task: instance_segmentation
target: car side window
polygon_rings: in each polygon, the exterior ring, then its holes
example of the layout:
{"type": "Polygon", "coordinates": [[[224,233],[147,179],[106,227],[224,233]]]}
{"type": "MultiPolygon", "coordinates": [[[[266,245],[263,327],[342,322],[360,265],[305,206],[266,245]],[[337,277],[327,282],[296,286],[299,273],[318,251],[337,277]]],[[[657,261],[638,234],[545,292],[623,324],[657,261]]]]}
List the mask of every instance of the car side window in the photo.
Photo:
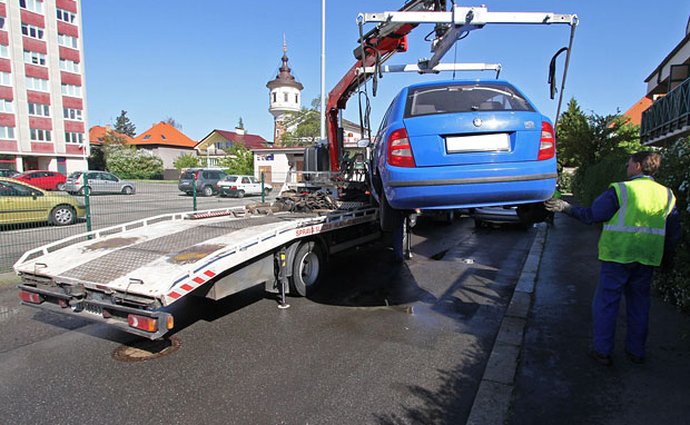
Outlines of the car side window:
{"type": "Polygon", "coordinates": [[[202,173],[202,177],[205,179],[210,179],[210,173],[207,171],[203,171],[202,173]]]}
{"type": "Polygon", "coordinates": [[[118,180],[119,179],[115,176],[111,174],[102,174],[102,179],[108,181],[117,182],[118,180]]]}
{"type": "Polygon", "coordinates": [[[7,189],[2,191],[4,196],[18,196],[27,197],[32,196],[36,193],[36,196],[42,196],[42,193],[36,191],[26,186],[19,184],[8,182],[3,182],[4,185],[6,185],[7,189]]]}
{"type": "Polygon", "coordinates": [[[255,184],[260,182],[254,177],[250,177],[250,182],[255,184]]]}
{"type": "Polygon", "coordinates": [[[243,184],[247,184],[251,182],[250,181],[248,177],[243,177],[242,182],[243,184]]]}

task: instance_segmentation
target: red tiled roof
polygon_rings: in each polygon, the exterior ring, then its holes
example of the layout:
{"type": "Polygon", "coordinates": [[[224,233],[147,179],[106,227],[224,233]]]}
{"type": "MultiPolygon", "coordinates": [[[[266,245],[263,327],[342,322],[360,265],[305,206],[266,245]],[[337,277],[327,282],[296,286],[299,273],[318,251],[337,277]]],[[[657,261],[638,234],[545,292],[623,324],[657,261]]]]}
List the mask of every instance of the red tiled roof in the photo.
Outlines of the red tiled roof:
{"type": "Polygon", "coordinates": [[[89,141],[91,145],[101,145],[104,137],[108,134],[113,136],[122,138],[129,144],[132,140],[129,136],[122,134],[114,130],[109,126],[94,126],[89,129],[89,141]]]}
{"type": "Polygon", "coordinates": [[[250,134],[239,134],[235,132],[231,131],[221,130],[215,129],[210,133],[203,140],[209,137],[213,132],[217,133],[230,142],[235,143],[241,143],[249,149],[256,149],[265,148],[270,145],[267,140],[262,137],[258,135],[250,134]]]}
{"type": "Polygon", "coordinates": [[[135,137],[129,144],[138,146],[147,145],[158,145],[174,147],[194,148],[197,143],[184,134],[172,125],[165,122],[159,122],[146,131],[135,137]]]}
{"type": "Polygon", "coordinates": [[[625,112],[623,116],[630,118],[630,123],[636,125],[640,125],[641,123],[642,112],[649,108],[652,104],[654,102],[645,96],[634,105],[625,112]]]}

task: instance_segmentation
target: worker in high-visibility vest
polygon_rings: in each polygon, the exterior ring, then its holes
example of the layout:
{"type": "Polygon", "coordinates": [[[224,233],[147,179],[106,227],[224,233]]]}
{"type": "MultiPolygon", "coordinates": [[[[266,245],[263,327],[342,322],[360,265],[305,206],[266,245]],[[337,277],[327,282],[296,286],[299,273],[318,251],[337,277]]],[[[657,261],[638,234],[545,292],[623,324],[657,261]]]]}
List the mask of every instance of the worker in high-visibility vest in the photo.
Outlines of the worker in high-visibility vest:
{"type": "Polygon", "coordinates": [[[547,210],[564,213],[586,224],[605,223],[599,241],[600,279],[592,302],[593,324],[593,348],[589,355],[600,364],[611,366],[617,315],[622,294],[626,296],[627,320],[627,332],[625,344],[625,352],[629,360],[638,364],[644,362],[650,304],[650,289],[654,267],[670,267],[681,234],[679,214],[676,208],[676,200],[672,190],[656,182],[652,177],[659,168],[661,161],[660,155],[654,152],[637,152],[630,157],[627,164],[628,180],[612,184],[587,208],[573,206],[561,199],[551,199],[545,202],[547,210]]]}

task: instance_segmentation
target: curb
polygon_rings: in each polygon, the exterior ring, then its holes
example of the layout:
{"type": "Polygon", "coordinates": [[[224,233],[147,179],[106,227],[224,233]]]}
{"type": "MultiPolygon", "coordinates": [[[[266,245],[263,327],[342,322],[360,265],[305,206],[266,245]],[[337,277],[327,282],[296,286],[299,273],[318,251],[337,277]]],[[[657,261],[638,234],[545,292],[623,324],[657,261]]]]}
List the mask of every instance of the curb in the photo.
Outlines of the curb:
{"type": "Polygon", "coordinates": [[[470,412],[466,425],[503,425],[508,417],[515,377],[522,348],[524,333],[531,304],[538,271],[545,243],[547,228],[546,224],[541,224],[529,252],[510,302],[505,313],[470,412]]]}

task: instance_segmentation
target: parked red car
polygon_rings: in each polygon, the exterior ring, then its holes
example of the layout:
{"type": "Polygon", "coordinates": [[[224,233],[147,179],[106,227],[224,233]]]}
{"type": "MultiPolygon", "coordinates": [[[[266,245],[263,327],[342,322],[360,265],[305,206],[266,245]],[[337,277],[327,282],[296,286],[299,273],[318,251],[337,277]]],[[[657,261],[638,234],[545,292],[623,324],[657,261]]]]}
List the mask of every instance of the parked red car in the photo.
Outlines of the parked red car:
{"type": "Polygon", "coordinates": [[[12,178],[16,180],[22,181],[45,190],[64,190],[64,186],[66,179],[64,175],[58,172],[43,170],[30,170],[22,173],[12,178]]]}

